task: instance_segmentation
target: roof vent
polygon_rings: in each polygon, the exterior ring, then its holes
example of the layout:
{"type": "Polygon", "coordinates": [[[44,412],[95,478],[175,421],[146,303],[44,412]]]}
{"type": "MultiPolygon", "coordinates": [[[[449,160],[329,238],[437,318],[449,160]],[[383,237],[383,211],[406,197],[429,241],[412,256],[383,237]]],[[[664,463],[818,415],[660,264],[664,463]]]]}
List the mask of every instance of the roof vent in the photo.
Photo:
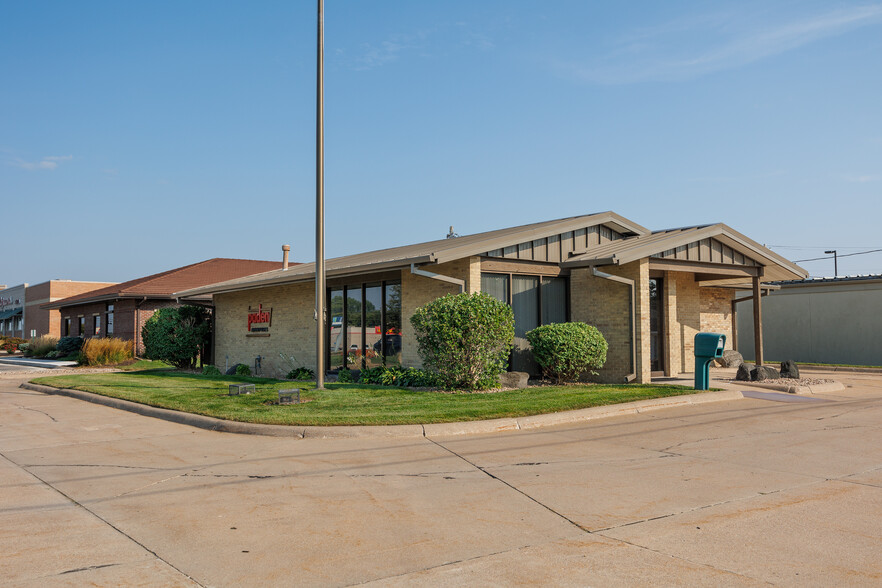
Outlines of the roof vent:
{"type": "Polygon", "coordinates": [[[454,227],[451,225],[449,228],[449,232],[446,236],[447,239],[450,239],[458,237],[460,235],[454,232],[454,227]]]}
{"type": "Polygon", "coordinates": [[[289,245],[285,244],[286,245],[282,245],[283,257],[282,261],[283,265],[283,269],[288,269],[289,263],[289,253],[291,249],[289,245]]]}

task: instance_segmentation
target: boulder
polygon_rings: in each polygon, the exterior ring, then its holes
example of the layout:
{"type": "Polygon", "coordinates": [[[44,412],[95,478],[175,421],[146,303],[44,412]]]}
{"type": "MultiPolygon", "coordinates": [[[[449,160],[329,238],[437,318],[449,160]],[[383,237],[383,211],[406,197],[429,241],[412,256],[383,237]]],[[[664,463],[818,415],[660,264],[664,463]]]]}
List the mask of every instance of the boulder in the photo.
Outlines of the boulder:
{"type": "Polygon", "coordinates": [[[782,378],[786,378],[799,379],[800,377],[798,368],[795,362],[791,360],[787,360],[781,363],[780,374],[782,378]]]}
{"type": "Polygon", "coordinates": [[[777,370],[769,366],[764,365],[762,366],[756,366],[751,372],[751,381],[760,381],[772,379],[779,379],[781,376],[777,370]]]}
{"type": "Polygon", "coordinates": [[[724,365],[724,367],[733,368],[737,368],[744,363],[743,356],[739,352],[732,350],[725,350],[722,357],[724,365]]]}
{"type": "Polygon", "coordinates": [[[237,363],[230,367],[225,373],[225,375],[236,375],[236,371],[239,365],[246,365],[237,363]]]}
{"type": "Polygon", "coordinates": [[[735,379],[741,381],[751,381],[751,373],[756,366],[752,364],[748,363],[742,363],[738,368],[735,379]]]}
{"type": "Polygon", "coordinates": [[[500,375],[499,379],[501,387],[508,388],[515,388],[520,389],[528,387],[529,374],[526,372],[505,372],[500,375]]]}

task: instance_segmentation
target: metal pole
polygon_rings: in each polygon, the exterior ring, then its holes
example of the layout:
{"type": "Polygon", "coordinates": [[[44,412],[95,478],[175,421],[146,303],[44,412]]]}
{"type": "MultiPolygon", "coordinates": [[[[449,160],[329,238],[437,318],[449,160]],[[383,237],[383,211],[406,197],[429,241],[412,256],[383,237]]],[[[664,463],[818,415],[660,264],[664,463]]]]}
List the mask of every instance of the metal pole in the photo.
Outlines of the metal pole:
{"type": "Polygon", "coordinates": [[[325,271],[324,248],[324,140],[323,105],[323,0],[317,0],[318,13],[317,24],[317,110],[316,133],[316,258],[315,262],[316,304],[316,389],[324,389],[325,364],[325,271]]]}
{"type": "Polygon", "coordinates": [[[838,255],[837,250],[831,250],[829,251],[824,251],[826,255],[832,254],[834,258],[834,278],[838,276],[838,255]]]}

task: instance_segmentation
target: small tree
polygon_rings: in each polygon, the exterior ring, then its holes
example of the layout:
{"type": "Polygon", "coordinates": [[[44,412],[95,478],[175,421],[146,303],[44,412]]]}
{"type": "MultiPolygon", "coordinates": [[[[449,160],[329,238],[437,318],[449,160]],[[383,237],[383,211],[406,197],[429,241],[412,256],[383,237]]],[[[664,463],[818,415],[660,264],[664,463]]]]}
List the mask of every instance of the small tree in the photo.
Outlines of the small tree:
{"type": "Polygon", "coordinates": [[[410,320],[416,332],[419,352],[424,361],[425,366],[438,372],[445,386],[472,390],[489,388],[498,383],[498,376],[505,370],[514,336],[514,319],[512,309],[505,304],[484,293],[463,294],[445,295],[417,309],[410,320]]]}
{"type": "Polygon", "coordinates": [[[593,370],[601,368],[605,362],[608,348],[608,343],[597,328],[581,322],[559,323],[540,326],[526,333],[526,337],[532,347],[533,355],[546,376],[553,378],[559,383],[574,381],[582,374],[588,372],[596,374],[593,370]]]}
{"type": "Polygon", "coordinates": [[[166,307],[158,310],[146,322],[142,330],[142,334],[146,357],[167,362],[181,369],[195,367],[200,354],[209,342],[210,334],[209,310],[198,306],[166,307]]]}

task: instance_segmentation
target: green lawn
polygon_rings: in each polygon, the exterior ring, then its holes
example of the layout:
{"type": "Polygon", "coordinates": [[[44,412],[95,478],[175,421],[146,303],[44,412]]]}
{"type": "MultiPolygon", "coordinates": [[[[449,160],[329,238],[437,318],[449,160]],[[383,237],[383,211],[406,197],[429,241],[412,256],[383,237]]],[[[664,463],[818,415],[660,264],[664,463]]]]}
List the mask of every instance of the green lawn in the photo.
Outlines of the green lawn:
{"type": "Polygon", "coordinates": [[[534,415],[646,399],[696,393],[692,388],[667,385],[592,385],[550,386],[483,394],[429,392],[390,387],[355,384],[328,384],[325,391],[312,390],[314,383],[225,376],[205,376],[160,369],[135,372],[38,377],[33,383],[91,392],[160,407],[242,422],[295,425],[379,425],[451,422],[534,415]],[[297,405],[272,405],[280,388],[302,388],[301,398],[310,401],[297,405]],[[245,382],[256,384],[256,395],[227,396],[228,384],[245,382]]]}

